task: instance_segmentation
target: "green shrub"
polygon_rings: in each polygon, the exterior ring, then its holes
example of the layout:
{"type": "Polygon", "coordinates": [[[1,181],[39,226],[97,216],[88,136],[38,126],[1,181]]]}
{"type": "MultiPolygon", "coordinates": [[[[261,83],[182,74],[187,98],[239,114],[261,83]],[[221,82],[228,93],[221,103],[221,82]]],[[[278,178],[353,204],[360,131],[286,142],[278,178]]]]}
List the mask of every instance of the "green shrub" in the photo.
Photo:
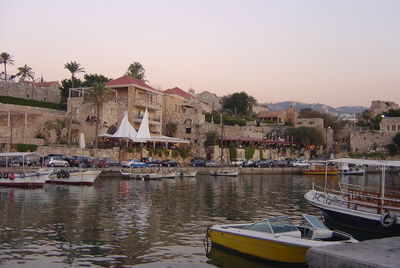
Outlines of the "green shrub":
{"type": "Polygon", "coordinates": [[[37,150],[37,145],[33,144],[15,144],[13,145],[15,149],[19,152],[33,152],[37,150]]]}
{"type": "Polygon", "coordinates": [[[259,159],[264,159],[263,151],[264,150],[260,148],[259,151],[259,159]]]}
{"type": "Polygon", "coordinates": [[[58,103],[48,102],[39,101],[30,99],[19,98],[7,96],[0,96],[0,102],[2,103],[18,105],[25,106],[29,106],[45,108],[59,110],[66,110],[66,106],[65,104],[63,105],[58,103]]]}
{"type": "Polygon", "coordinates": [[[248,159],[252,159],[254,155],[255,151],[255,148],[251,147],[246,147],[245,150],[245,158],[248,159]]]}

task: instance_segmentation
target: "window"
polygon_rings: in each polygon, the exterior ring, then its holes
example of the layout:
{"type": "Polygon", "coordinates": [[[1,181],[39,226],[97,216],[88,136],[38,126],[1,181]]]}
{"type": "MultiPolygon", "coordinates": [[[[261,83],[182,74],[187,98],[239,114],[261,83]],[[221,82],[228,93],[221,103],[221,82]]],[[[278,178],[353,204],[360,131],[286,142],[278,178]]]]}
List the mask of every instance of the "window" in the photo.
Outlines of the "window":
{"type": "Polygon", "coordinates": [[[387,129],[387,131],[390,131],[390,126],[388,124],[387,129]]]}
{"type": "Polygon", "coordinates": [[[392,131],[396,131],[396,125],[392,125],[392,131]]]}
{"type": "Polygon", "coordinates": [[[78,114],[79,114],[79,108],[75,108],[75,113],[78,114]]]}
{"type": "Polygon", "coordinates": [[[194,143],[197,144],[198,142],[197,138],[196,140],[195,138],[194,143]]]}
{"type": "Polygon", "coordinates": [[[45,101],[47,101],[47,97],[45,95],[44,100],[45,101]]]}
{"type": "Polygon", "coordinates": [[[29,99],[30,98],[30,94],[28,92],[27,94],[27,98],[29,99]]]}
{"type": "Polygon", "coordinates": [[[189,134],[191,133],[191,128],[186,128],[186,133],[189,134]]]}

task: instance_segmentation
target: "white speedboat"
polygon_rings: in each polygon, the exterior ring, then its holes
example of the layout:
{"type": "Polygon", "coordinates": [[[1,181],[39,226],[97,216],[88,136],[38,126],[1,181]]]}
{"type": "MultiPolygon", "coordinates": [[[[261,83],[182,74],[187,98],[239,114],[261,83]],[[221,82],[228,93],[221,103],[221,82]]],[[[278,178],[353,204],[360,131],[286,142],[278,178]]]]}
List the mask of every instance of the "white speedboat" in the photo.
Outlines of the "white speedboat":
{"type": "Polygon", "coordinates": [[[216,171],[212,171],[211,170],[210,175],[217,176],[237,176],[239,175],[239,171],[237,170],[218,170],[216,171]]]}
{"type": "Polygon", "coordinates": [[[350,235],[342,232],[329,230],[319,219],[314,216],[308,215],[302,215],[306,222],[299,226],[294,225],[287,216],[282,216],[263,220],[255,223],[245,224],[215,225],[207,229],[207,235],[210,239],[213,245],[221,246],[240,253],[272,261],[292,263],[306,263],[306,253],[309,248],[314,247],[344,243],[354,243],[359,242],[350,235]]]}
{"type": "Polygon", "coordinates": [[[120,172],[123,177],[129,179],[146,180],[155,180],[160,179],[163,177],[161,173],[155,172],[157,173],[140,173],[124,172],[121,170],[120,172]]]}
{"type": "Polygon", "coordinates": [[[195,177],[197,174],[197,170],[189,170],[187,171],[181,171],[179,174],[180,177],[195,177]]]}
{"type": "Polygon", "coordinates": [[[4,161],[5,167],[0,169],[0,186],[21,187],[42,187],[45,183],[46,180],[53,170],[44,168],[36,168],[31,166],[27,166],[26,163],[33,163],[32,159],[36,157],[40,158],[44,157],[41,155],[36,153],[26,152],[17,152],[13,153],[0,153],[0,158],[4,161]],[[22,160],[18,165],[18,167],[12,166],[16,163],[12,161],[17,158],[22,160]]]}
{"type": "Polygon", "coordinates": [[[370,160],[345,158],[343,159],[335,159],[329,161],[337,163],[349,163],[361,166],[365,165],[379,167],[383,170],[379,189],[351,184],[339,183],[340,191],[327,188],[325,183],[325,187],[320,187],[314,184],[312,189],[305,194],[305,199],[312,205],[322,210],[324,216],[326,220],[348,228],[352,228],[375,233],[382,233],[390,235],[400,235],[400,193],[385,188],[385,178],[386,168],[391,167],[400,167],[400,161],[370,160]]]}
{"type": "Polygon", "coordinates": [[[161,173],[162,178],[169,178],[173,179],[177,177],[178,173],[176,171],[170,170],[166,170],[166,171],[161,173]]]}
{"type": "Polygon", "coordinates": [[[365,169],[361,167],[355,165],[351,165],[351,166],[347,163],[340,163],[339,166],[339,174],[344,175],[362,175],[365,173],[365,169]]]}
{"type": "Polygon", "coordinates": [[[69,169],[71,170],[65,169],[55,169],[53,173],[50,175],[46,181],[46,183],[62,184],[83,185],[92,185],[97,177],[99,176],[102,171],[100,170],[83,170],[69,169]]]}

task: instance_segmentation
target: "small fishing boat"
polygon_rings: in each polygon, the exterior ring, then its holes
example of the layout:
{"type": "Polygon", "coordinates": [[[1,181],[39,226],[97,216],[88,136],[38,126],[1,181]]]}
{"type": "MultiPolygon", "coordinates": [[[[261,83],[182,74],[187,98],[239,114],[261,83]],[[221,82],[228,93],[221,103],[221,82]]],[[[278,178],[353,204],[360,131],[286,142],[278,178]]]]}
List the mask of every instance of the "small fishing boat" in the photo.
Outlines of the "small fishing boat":
{"type": "Polygon", "coordinates": [[[83,185],[92,185],[97,177],[99,176],[102,171],[100,170],[90,170],[68,169],[55,169],[53,173],[50,175],[46,181],[46,183],[60,184],[83,185]]]}
{"type": "Polygon", "coordinates": [[[211,240],[212,245],[221,246],[238,252],[244,254],[267,260],[290,263],[306,263],[306,253],[309,248],[314,247],[344,243],[354,243],[359,242],[350,235],[342,232],[329,230],[317,217],[309,215],[303,215],[305,222],[298,227],[286,216],[275,217],[249,224],[215,225],[207,229],[207,233],[205,241],[211,240]]]}
{"type": "Polygon", "coordinates": [[[170,170],[166,170],[166,171],[161,173],[162,178],[168,178],[173,179],[177,177],[178,173],[176,171],[170,170]]]}
{"type": "Polygon", "coordinates": [[[335,166],[329,166],[327,162],[317,162],[315,163],[311,163],[311,165],[303,170],[302,173],[308,175],[338,175],[339,171],[335,166]]]}
{"type": "Polygon", "coordinates": [[[181,171],[179,174],[180,177],[195,177],[197,174],[197,170],[189,170],[187,171],[181,171]]]}
{"type": "Polygon", "coordinates": [[[361,167],[354,165],[350,166],[349,163],[342,162],[344,163],[340,163],[339,168],[339,174],[344,175],[362,175],[365,173],[365,169],[361,167]]]}
{"type": "Polygon", "coordinates": [[[146,180],[157,180],[162,178],[162,174],[158,173],[159,172],[153,173],[140,173],[124,172],[121,170],[120,172],[123,177],[129,179],[146,180]]]}
{"type": "Polygon", "coordinates": [[[211,170],[210,175],[217,176],[237,176],[239,175],[239,171],[237,170],[218,170],[216,171],[212,171],[211,170]]]}
{"type": "Polygon", "coordinates": [[[36,157],[44,159],[42,155],[36,153],[26,152],[16,152],[12,153],[0,153],[0,158],[3,163],[4,167],[0,168],[0,186],[19,187],[43,187],[48,176],[52,173],[51,169],[32,166],[35,162],[33,159],[36,157]],[[18,163],[13,160],[19,159],[18,163]]]}

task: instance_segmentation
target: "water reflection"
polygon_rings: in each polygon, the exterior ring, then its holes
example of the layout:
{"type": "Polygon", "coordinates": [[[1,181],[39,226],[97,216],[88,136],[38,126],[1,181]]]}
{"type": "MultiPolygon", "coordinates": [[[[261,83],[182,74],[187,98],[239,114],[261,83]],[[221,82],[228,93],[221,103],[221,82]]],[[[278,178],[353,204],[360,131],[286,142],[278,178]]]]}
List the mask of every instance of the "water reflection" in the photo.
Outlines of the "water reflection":
{"type": "MultiPolygon", "coordinates": [[[[303,198],[304,193],[311,188],[313,182],[324,185],[324,176],[310,177],[299,175],[247,175],[234,178],[199,176],[192,178],[165,179],[158,181],[139,181],[108,177],[102,177],[92,186],[47,185],[42,189],[31,190],[27,189],[0,188],[0,266],[38,267],[77,266],[99,266],[103,267],[127,265],[160,261],[202,263],[209,261],[217,266],[218,256],[210,261],[205,254],[202,243],[207,227],[216,223],[247,222],[284,214],[299,222],[303,213],[321,215],[319,210],[308,205],[303,198]]],[[[379,176],[373,175],[366,177],[366,184],[375,185],[379,176]]],[[[327,183],[331,187],[337,187],[339,177],[329,177],[327,183]]],[[[392,187],[400,187],[398,178],[388,178],[388,184],[392,187]]],[[[341,180],[359,183],[360,177],[343,177],[341,180]]],[[[237,267],[228,265],[234,257],[229,257],[223,261],[225,267],[237,267]]],[[[248,259],[254,267],[258,267],[259,263],[248,259]]]]}

